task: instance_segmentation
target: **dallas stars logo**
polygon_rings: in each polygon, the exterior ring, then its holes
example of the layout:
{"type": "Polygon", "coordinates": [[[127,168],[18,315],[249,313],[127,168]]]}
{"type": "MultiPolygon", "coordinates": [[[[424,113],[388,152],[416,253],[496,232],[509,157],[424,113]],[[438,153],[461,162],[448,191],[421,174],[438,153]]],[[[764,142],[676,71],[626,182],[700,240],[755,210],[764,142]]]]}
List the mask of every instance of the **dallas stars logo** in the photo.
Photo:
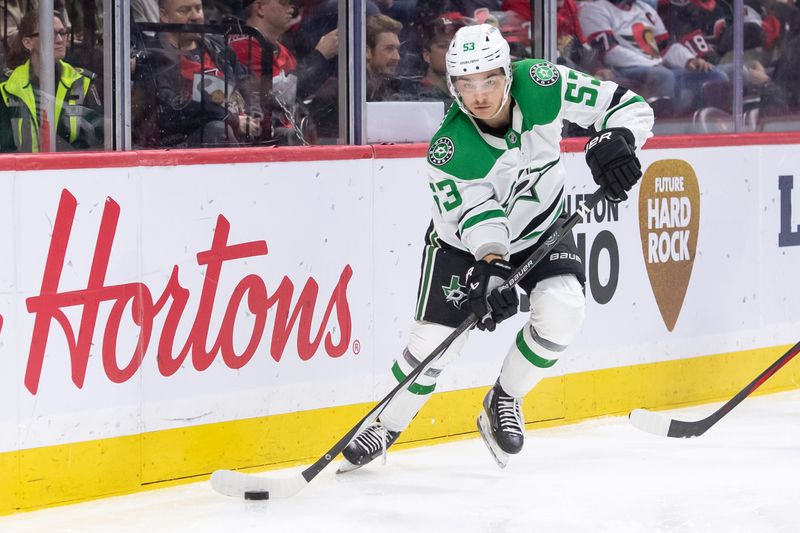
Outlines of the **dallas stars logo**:
{"type": "Polygon", "coordinates": [[[542,86],[550,86],[557,82],[559,78],[559,72],[552,64],[546,62],[533,65],[530,69],[530,75],[534,82],[542,86]]]}
{"type": "Polygon", "coordinates": [[[508,149],[518,148],[520,145],[520,139],[519,135],[514,131],[510,129],[505,136],[508,149]]]}
{"type": "Polygon", "coordinates": [[[457,309],[461,309],[461,306],[467,298],[467,293],[462,289],[466,289],[466,286],[460,284],[460,280],[459,276],[453,275],[451,278],[449,286],[442,286],[445,296],[445,301],[448,303],[452,303],[457,309]]]}
{"type": "Polygon", "coordinates": [[[451,139],[445,137],[441,137],[432,144],[428,153],[428,158],[431,163],[436,166],[441,166],[448,162],[452,157],[454,153],[454,145],[451,139]]]}

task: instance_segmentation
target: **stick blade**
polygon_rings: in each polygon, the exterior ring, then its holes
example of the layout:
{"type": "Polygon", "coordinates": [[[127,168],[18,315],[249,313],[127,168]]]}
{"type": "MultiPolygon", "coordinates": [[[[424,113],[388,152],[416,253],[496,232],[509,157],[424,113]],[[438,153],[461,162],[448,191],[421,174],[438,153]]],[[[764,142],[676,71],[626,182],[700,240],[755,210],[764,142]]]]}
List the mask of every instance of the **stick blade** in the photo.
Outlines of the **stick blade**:
{"type": "Polygon", "coordinates": [[[672,420],[666,416],[643,409],[636,409],[630,412],[629,417],[630,423],[636,428],[645,432],[660,436],[668,436],[670,427],[672,420]]]}
{"type": "Polygon", "coordinates": [[[644,409],[635,409],[629,415],[630,423],[639,430],[660,436],[675,438],[691,438],[700,436],[708,429],[704,421],[696,422],[688,422],[672,419],[667,416],[644,409]]]}
{"type": "Polygon", "coordinates": [[[267,493],[269,499],[289,498],[295,495],[308,483],[300,473],[286,477],[279,478],[267,477],[228,470],[217,470],[211,474],[211,486],[217,492],[226,496],[243,499],[255,499],[251,495],[267,493]]]}

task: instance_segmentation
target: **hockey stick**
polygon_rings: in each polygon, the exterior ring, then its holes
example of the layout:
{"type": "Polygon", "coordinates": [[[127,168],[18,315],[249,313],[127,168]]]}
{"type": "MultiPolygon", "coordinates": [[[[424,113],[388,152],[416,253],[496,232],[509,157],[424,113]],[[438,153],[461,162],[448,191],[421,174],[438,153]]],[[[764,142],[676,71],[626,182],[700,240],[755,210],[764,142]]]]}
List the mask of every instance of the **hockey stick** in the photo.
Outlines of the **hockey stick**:
{"type": "MultiPolygon", "coordinates": [[[[266,477],[228,470],[216,470],[211,477],[211,485],[215,491],[228,496],[249,499],[287,498],[296,494],[312,480],[363,430],[376,421],[381,413],[398,392],[414,383],[417,377],[431,367],[456,338],[474,326],[479,319],[471,312],[468,317],[428,356],[395,387],[326,453],[302,472],[279,478],[266,477]]],[[[511,288],[518,284],[531,270],[581,220],[585,217],[604,196],[603,189],[598,189],[578,206],[575,212],[543,242],[536,245],[535,249],[521,266],[517,267],[500,288],[511,288]]]]}
{"type": "Polygon", "coordinates": [[[630,423],[638,429],[657,435],[678,438],[690,438],[702,435],[798,354],[800,350],[800,342],[798,342],[732,398],[722,406],[706,418],[696,421],[683,421],[670,418],[666,416],[643,409],[636,409],[629,414],[630,423]]]}

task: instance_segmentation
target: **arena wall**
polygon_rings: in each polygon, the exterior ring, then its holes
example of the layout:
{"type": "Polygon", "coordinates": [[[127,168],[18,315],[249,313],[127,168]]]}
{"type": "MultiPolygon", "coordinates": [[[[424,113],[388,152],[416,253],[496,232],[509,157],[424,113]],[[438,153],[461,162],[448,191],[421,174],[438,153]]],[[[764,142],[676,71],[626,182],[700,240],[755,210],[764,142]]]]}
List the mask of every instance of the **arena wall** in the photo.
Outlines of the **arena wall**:
{"type": "MultiPolygon", "coordinates": [[[[0,291],[0,514],[199,480],[218,468],[268,469],[303,463],[320,456],[396,383],[388,369],[405,344],[405,334],[414,309],[424,232],[429,222],[431,205],[425,172],[424,145],[372,146],[1,156],[0,170],[0,291]]],[[[800,328],[800,284],[796,283],[800,254],[800,134],[654,138],[640,156],[646,176],[626,204],[600,204],[575,231],[587,270],[587,319],[580,338],[524,403],[529,427],[568,423],[592,417],[623,414],[636,407],[663,408],[726,399],[794,344],[800,328]]],[[[485,389],[493,382],[515,331],[525,319],[522,313],[491,334],[473,332],[465,353],[442,375],[434,397],[402,437],[401,447],[475,435],[475,417],[485,389]]],[[[571,211],[594,187],[577,141],[566,141],[563,159],[570,175],[565,206],[571,211]]],[[[763,387],[764,392],[798,387],[800,366],[791,363],[763,387]]]]}

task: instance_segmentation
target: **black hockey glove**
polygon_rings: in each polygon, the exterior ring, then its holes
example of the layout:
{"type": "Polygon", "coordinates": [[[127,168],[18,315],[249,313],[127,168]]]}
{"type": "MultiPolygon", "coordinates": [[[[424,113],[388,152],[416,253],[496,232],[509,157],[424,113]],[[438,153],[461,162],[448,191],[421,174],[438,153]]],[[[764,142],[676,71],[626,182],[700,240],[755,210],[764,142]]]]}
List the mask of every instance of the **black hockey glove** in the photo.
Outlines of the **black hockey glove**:
{"type": "Polygon", "coordinates": [[[619,202],[628,199],[627,191],[631,189],[642,176],[641,165],[635,153],[635,140],[631,131],[626,128],[609,128],[599,132],[589,140],[585,147],[585,157],[595,182],[605,190],[606,198],[613,202],[619,202]]]}
{"type": "Polygon", "coordinates": [[[467,271],[468,296],[471,309],[478,318],[477,327],[481,330],[495,331],[496,324],[514,315],[518,309],[518,298],[516,290],[512,288],[501,290],[497,289],[510,275],[513,270],[513,266],[505,260],[495,260],[490,263],[480,259],[467,271]]]}

